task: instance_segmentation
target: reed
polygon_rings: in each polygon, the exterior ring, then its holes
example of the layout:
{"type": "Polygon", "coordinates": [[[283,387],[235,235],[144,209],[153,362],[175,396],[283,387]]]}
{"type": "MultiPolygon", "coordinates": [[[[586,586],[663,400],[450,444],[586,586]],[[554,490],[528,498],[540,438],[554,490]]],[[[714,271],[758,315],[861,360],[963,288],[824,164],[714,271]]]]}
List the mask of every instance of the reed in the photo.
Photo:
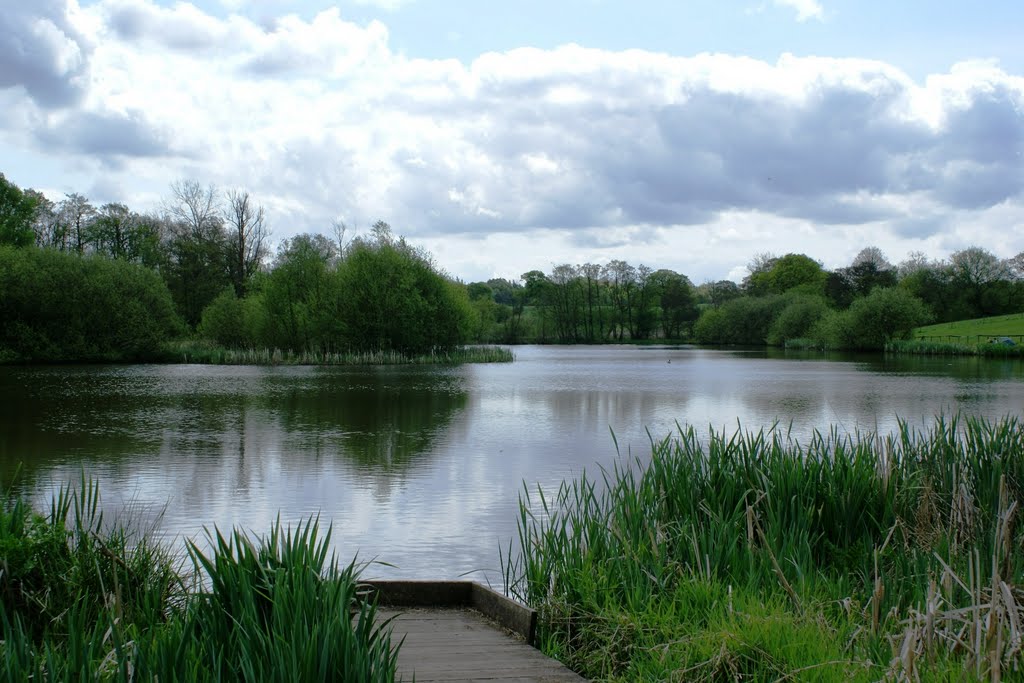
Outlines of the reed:
{"type": "Polygon", "coordinates": [[[539,638],[543,648],[593,680],[864,679],[920,675],[993,678],[1024,665],[1019,639],[1022,538],[1013,521],[1024,478],[1024,426],[1014,417],[994,422],[959,416],[939,419],[927,430],[913,430],[904,422],[893,436],[845,435],[834,429],[800,444],[779,428],[729,434],[712,431],[703,439],[690,427],[652,445],[652,455],[562,485],[556,493],[523,490],[519,522],[520,555],[505,562],[506,591],[540,611],[539,638]],[[965,632],[983,630],[970,641],[965,632]]]}
{"type": "Polygon", "coordinates": [[[419,354],[407,354],[393,350],[382,350],[355,352],[297,351],[263,348],[230,349],[200,341],[179,343],[167,346],[163,357],[166,362],[176,362],[221,365],[315,365],[360,366],[405,365],[459,365],[469,363],[492,363],[513,362],[514,355],[510,348],[494,346],[470,346],[419,354]]]}
{"type": "Polygon", "coordinates": [[[986,343],[970,344],[914,339],[909,340],[897,340],[888,343],[885,349],[886,353],[897,354],[945,356],[977,356],[1001,358],[1017,358],[1024,357],[1024,347],[1018,345],[1012,346],[995,343],[986,343]]]}
{"type": "Polygon", "coordinates": [[[225,536],[215,529],[209,534],[210,554],[189,542],[185,563],[160,546],[102,521],[97,485],[83,479],[80,489],[62,488],[46,517],[30,511],[21,499],[9,500],[0,512],[0,595],[0,680],[219,681],[394,681],[398,648],[391,643],[389,625],[378,623],[375,605],[359,596],[358,576],[361,566],[354,562],[342,568],[328,552],[330,529],[323,534],[315,517],[290,529],[276,522],[266,537],[254,538],[237,530],[225,536]]]}

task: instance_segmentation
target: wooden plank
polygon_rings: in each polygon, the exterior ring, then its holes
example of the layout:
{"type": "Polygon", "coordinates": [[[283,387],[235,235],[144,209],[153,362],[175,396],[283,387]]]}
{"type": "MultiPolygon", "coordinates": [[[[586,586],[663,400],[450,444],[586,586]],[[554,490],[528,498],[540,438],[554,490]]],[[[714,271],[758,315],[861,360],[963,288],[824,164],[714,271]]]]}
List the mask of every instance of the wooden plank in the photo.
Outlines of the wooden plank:
{"type": "Polygon", "coordinates": [[[399,673],[405,680],[430,681],[490,681],[504,683],[581,683],[585,680],[559,663],[544,655],[530,645],[516,632],[469,608],[416,608],[382,607],[377,611],[380,619],[390,619],[393,642],[404,641],[398,652],[399,673]]]}

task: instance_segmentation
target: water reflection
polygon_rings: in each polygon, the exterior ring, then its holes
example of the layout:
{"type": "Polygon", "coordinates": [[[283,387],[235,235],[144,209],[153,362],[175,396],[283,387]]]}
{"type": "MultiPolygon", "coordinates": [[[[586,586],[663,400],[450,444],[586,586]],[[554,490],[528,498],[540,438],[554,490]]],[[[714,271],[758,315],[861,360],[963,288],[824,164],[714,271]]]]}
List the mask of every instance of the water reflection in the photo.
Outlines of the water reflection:
{"type": "Polygon", "coordinates": [[[355,474],[379,480],[408,470],[435,442],[467,401],[458,374],[430,369],[408,372],[372,368],[359,370],[300,368],[202,368],[194,366],[133,367],[95,367],[6,369],[0,372],[0,475],[8,485],[18,467],[20,483],[31,482],[37,474],[70,466],[104,470],[110,476],[123,478],[151,472],[176,473],[196,487],[188,497],[202,506],[204,496],[250,491],[277,469],[311,467],[324,456],[349,463],[355,474]]]}
{"type": "Polygon", "coordinates": [[[290,523],[316,513],[333,526],[340,557],[379,558],[398,566],[377,571],[382,576],[453,578],[480,568],[497,577],[498,551],[516,536],[517,501],[525,486],[553,491],[564,479],[648,454],[650,443],[689,423],[699,430],[755,430],[777,424],[804,442],[817,430],[837,429],[842,433],[892,430],[898,416],[916,425],[958,410],[990,417],[1020,413],[1024,403],[1024,366],[1020,361],[800,354],[785,352],[710,350],[687,347],[606,347],[517,348],[517,363],[454,368],[279,368],[180,366],[0,368],[0,476],[6,484],[22,461],[21,486],[43,497],[58,483],[77,479],[82,468],[97,479],[112,510],[129,500],[146,521],[159,519],[163,534],[195,536],[203,526],[238,526],[264,531],[277,516],[290,523]]]}

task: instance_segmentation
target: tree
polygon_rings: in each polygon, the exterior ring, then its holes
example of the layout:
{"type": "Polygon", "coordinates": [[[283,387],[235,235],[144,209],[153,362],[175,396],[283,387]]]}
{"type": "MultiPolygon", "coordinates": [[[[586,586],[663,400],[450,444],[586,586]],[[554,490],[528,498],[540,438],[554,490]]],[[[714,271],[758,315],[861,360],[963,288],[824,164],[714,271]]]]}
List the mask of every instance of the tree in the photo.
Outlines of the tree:
{"type": "Polygon", "coordinates": [[[224,214],[224,219],[228,227],[227,247],[229,254],[229,274],[237,296],[242,297],[246,292],[247,283],[255,272],[260,268],[266,256],[266,241],[268,234],[265,224],[265,213],[262,205],[255,205],[248,192],[233,190],[227,193],[227,203],[224,214]]]}
{"type": "Polygon", "coordinates": [[[169,248],[169,261],[163,274],[181,315],[193,327],[198,324],[203,310],[231,282],[228,265],[227,240],[214,186],[202,187],[198,182],[185,180],[171,184],[172,197],[165,202],[164,208],[172,227],[169,248]]]}
{"type": "Polygon", "coordinates": [[[773,321],[766,339],[768,344],[776,346],[785,346],[787,341],[794,339],[808,337],[814,327],[828,312],[828,307],[824,299],[820,296],[796,294],[791,296],[790,300],[773,321]]]}
{"type": "Polygon", "coordinates": [[[898,282],[896,270],[877,247],[866,247],[857,254],[850,266],[827,273],[824,288],[825,294],[834,305],[840,308],[847,308],[855,298],[866,296],[876,287],[894,287],[898,282]]]}
{"type": "Polygon", "coordinates": [[[767,293],[776,294],[782,294],[797,288],[808,294],[822,294],[825,281],[825,273],[820,263],[803,254],[796,254],[790,253],[776,259],[767,273],[767,293]]]}
{"type": "Polygon", "coordinates": [[[269,346],[300,351],[324,350],[330,347],[340,348],[342,344],[339,329],[344,323],[340,316],[332,314],[337,294],[331,265],[338,254],[334,243],[320,234],[300,234],[282,243],[272,268],[263,285],[261,295],[266,314],[264,333],[265,343],[269,346]]]}
{"type": "Polygon", "coordinates": [[[882,350],[891,341],[908,337],[912,329],[930,321],[931,315],[924,303],[901,287],[888,288],[876,288],[868,296],[855,300],[848,310],[831,312],[822,319],[811,334],[828,347],[868,350],[882,350]]]}
{"type": "Polygon", "coordinates": [[[393,350],[408,354],[450,349],[466,342],[471,332],[473,313],[465,286],[452,281],[436,270],[429,255],[394,237],[386,223],[377,222],[369,239],[354,239],[338,269],[335,315],[342,321],[341,339],[347,348],[362,351],[393,350]]]}
{"type": "Polygon", "coordinates": [[[110,361],[147,359],[158,353],[161,343],[179,332],[180,326],[166,287],[157,275],[144,267],[97,256],[79,257],[49,249],[18,249],[0,246],[0,321],[0,357],[32,361],[110,361]]]}
{"type": "Polygon", "coordinates": [[[623,339],[625,333],[631,331],[634,327],[634,310],[635,302],[633,294],[637,284],[637,269],[623,260],[612,260],[604,267],[603,274],[604,280],[609,290],[613,316],[611,323],[610,332],[619,340],[623,339]]]}
{"type": "Polygon", "coordinates": [[[651,276],[651,283],[657,294],[661,313],[660,324],[664,337],[671,339],[680,339],[687,333],[699,314],[694,289],[689,279],[685,276],[670,270],[663,269],[654,272],[651,276]]]}
{"type": "Polygon", "coordinates": [[[717,308],[726,302],[739,297],[742,293],[740,286],[730,280],[721,280],[719,281],[709,281],[705,282],[698,287],[696,292],[701,301],[706,304],[717,308]]]}
{"type": "Polygon", "coordinates": [[[762,252],[754,255],[747,266],[748,274],[741,284],[742,291],[751,296],[759,296],[769,293],[770,286],[769,279],[769,273],[779,258],[769,252],[762,252]]]}
{"type": "Polygon", "coordinates": [[[139,236],[135,234],[138,226],[137,216],[132,213],[126,205],[118,203],[107,203],[100,208],[90,227],[90,241],[97,253],[106,254],[116,259],[135,260],[137,256],[139,236]]]}
{"type": "Polygon", "coordinates": [[[54,247],[54,240],[60,229],[55,203],[37,190],[27,189],[23,193],[32,199],[35,203],[31,225],[35,238],[35,245],[41,247],[54,247]]]}
{"type": "Polygon", "coordinates": [[[1008,281],[1011,277],[1011,272],[1007,264],[990,252],[980,247],[974,246],[952,253],[949,260],[952,281],[958,286],[970,305],[972,316],[993,315],[1000,312],[997,306],[986,305],[986,291],[999,281],[1008,281]]]}
{"type": "Polygon", "coordinates": [[[34,197],[25,193],[15,185],[7,181],[4,175],[0,172],[0,246],[9,245],[17,247],[23,247],[31,245],[35,242],[35,233],[33,229],[33,224],[37,203],[34,197]]]}
{"type": "Polygon", "coordinates": [[[883,271],[894,270],[894,266],[887,259],[881,249],[876,246],[869,246],[862,249],[853,259],[851,266],[872,265],[876,271],[883,271]]]}
{"type": "Polygon", "coordinates": [[[171,184],[172,197],[164,202],[165,210],[174,221],[190,233],[193,240],[204,240],[219,239],[223,224],[216,186],[211,184],[204,188],[195,180],[180,180],[171,184]]]}
{"type": "Polygon", "coordinates": [[[77,193],[73,193],[65,196],[57,208],[61,229],[61,251],[65,244],[79,254],[84,254],[89,241],[89,232],[91,221],[97,212],[87,198],[77,193]]]}

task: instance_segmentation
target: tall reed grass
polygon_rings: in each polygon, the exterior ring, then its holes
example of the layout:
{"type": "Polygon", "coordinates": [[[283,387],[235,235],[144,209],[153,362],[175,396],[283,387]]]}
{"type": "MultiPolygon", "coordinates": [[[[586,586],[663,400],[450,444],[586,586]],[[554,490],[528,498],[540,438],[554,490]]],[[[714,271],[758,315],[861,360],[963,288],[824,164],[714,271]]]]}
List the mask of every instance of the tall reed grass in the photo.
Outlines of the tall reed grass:
{"type": "Polygon", "coordinates": [[[1009,672],[1021,676],[1022,652],[1024,539],[1015,521],[1024,482],[1024,425],[1012,416],[995,422],[960,416],[939,419],[927,430],[913,430],[904,422],[894,436],[846,436],[833,429],[801,445],[778,428],[758,432],[710,433],[704,440],[690,427],[652,445],[652,456],[564,484],[556,493],[525,490],[520,501],[519,538],[523,553],[505,564],[506,591],[540,610],[539,639],[544,650],[595,680],[859,680],[941,678],[998,680],[1009,672]]]}
{"type": "Polygon", "coordinates": [[[0,679],[12,681],[394,681],[397,655],[387,623],[378,623],[375,605],[359,597],[358,564],[342,567],[328,553],[330,529],[323,535],[315,518],[288,529],[275,522],[268,535],[257,540],[237,530],[226,536],[213,530],[209,555],[189,542],[185,564],[166,549],[102,521],[96,484],[83,480],[80,489],[62,488],[46,516],[32,512],[21,499],[8,500],[0,512],[0,679]]]}
{"type": "Polygon", "coordinates": [[[973,344],[915,339],[910,340],[897,340],[888,343],[885,348],[886,353],[943,356],[978,356],[1000,358],[1024,358],[1024,347],[1017,345],[1006,345],[998,343],[981,343],[973,344]]]}
{"type": "Polygon", "coordinates": [[[168,362],[178,362],[223,365],[337,365],[342,366],[375,365],[457,365],[469,363],[498,363],[514,361],[514,355],[510,348],[494,346],[473,346],[434,351],[423,354],[406,354],[393,350],[384,350],[357,352],[296,351],[276,349],[230,349],[203,342],[181,342],[166,346],[163,358],[168,362]]]}

